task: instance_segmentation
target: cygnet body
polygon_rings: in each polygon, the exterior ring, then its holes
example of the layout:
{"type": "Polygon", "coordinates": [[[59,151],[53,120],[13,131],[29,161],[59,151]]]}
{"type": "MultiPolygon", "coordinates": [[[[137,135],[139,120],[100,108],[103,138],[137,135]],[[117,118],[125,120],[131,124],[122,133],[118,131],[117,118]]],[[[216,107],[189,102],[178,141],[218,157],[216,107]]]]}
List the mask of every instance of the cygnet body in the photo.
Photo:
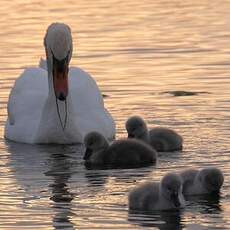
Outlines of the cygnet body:
{"type": "Polygon", "coordinates": [[[130,210],[140,210],[144,211],[163,210],[167,210],[183,208],[185,204],[184,198],[182,192],[182,182],[181,177],[174,173],[168,173],[162,178],[161,182],[146,183],[132,190],[129,195],[129,206],[130,210]]]}
{"type": "Polygon", "coordinates": [[[155,163],[157,159],[157,152],[151,148],[151,147],[140,141],[127,139],[128,140],[119,140],[115,141],[110,145],[103,135],[97,132],[88,133],[84,139],[86,150],[85,154],[84,159],[88,165],[103,166],[110,165],[114,165],[117,167],[123,167],[121,168],[132,166],[142,166],[155,163]]]}
{"type": "Polygon", "coordinates": [[[183,194],[186,195],[202,195],[206,194],[219,193],[220,189],[222,186],[224,181],[224,177],[220,169],[213,167],[209,167],[200,170],[194,169],[189,169],[185,170],[180,174],[183,180],[183,194]]]}
{"type": "Polygon", "coordinates": [[[183,144],[183,138],[177,133],[175,131],[168,128],[161,127],[157,127],[152,129],[148,131],[147,126],[145,122],[141,117],[137,116],[132,116],[127,120],[126,125],[126,129],[128,133],[128,138],[132,138],[139,139],[149,144],[158,151],[161,152],[165,152],[182,150],[183,144]]]}

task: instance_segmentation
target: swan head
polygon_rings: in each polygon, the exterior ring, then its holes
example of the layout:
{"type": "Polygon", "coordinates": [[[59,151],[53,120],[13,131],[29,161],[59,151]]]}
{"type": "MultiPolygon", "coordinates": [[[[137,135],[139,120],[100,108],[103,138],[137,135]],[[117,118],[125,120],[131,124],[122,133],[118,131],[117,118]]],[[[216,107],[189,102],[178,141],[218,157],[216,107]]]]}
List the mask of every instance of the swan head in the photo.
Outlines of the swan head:
{"type": "Polygon", "coordinates": [[[147,135],[148,133],[147,126],[143,119],[141,117],[137,116],[131,116],[126,122],[126,129],[128,134],[128,138],[144,139],[147,135]]]}
{"type": "Polygon", "coordinates": [[[213,167],[208,167],[210,168],[205,168],[201,170],[200,171],[198,175],[199,179],[206,190],[212,193],[212,192],[216,192],[218,193],[220,189],[223,184],[224,180],[224,177],[221,171],[217,168],[213,167]]]}
{"type": "Polygon", "coordinates": [[[104,150],[108,147],[108,143],[105,137],[99,133],[97,132],[91,132],[87,134],[84,139],[84,143],[86,148],[85,154],[83,159],[86,160],[90,160],[91,157],[92,159],[94,154],[96,157],[96,153],[98,153],[104,150]]]}
{"type": "Polygon", "coordinates": [[[174,173],[168,173],[162,178],[161,183],[161,190],[162,194],[165,198],[173,203],[176,208],[180,207],[181,206],[181,202],[180,201],[179,196],[182,191],[182,180],[180,176],[174,173]]]}
{"type": "Polygon", "coordinates": [[[65,100],[68,94],[68,78],[69,64],[72,54],[72,39],[70,27],[65,24],[61,23],[52,23],[48,28],[44,40],[44,44],[46,52],[47,63],[48,67],[49,76],[52,77],[53,86],[56,98],[60,100],[65,100]]]}

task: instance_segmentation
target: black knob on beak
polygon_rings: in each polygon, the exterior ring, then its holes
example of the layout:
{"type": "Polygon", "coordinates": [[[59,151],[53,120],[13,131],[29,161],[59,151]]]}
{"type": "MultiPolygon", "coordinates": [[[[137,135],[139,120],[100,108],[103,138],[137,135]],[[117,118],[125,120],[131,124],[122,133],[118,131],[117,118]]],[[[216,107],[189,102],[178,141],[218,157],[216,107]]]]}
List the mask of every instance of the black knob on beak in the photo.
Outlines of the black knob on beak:
{"type": "Polygon", "coordinates": [[[64,101],[66,100],[66,97],[63,92],[61,92],[58,97],[59,100],[64,101]]]}

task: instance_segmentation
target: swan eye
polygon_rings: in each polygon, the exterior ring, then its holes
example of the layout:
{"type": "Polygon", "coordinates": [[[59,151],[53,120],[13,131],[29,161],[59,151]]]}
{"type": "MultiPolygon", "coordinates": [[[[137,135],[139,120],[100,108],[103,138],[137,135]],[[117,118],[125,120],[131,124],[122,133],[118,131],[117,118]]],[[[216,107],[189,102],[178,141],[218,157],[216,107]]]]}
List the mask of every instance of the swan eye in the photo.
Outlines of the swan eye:
{"type": "Polygon", "coordinates": [[[59,60],[56,58],[51,48],[51,51],[53,59],[53,63],[54,63],[58,64],[58,66],[63,66],[68,63],[69,57],[70,50],[67,54],[66,57],[62,58],[64,59],[59,60]]]}

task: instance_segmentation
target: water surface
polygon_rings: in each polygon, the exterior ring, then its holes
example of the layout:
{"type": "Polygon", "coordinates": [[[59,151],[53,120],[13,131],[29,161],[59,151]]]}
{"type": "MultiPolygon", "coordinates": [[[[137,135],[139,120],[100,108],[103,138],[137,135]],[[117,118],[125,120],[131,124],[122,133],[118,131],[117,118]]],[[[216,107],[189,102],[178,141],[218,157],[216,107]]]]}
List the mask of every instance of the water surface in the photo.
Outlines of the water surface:
{"type": "Polygon", "coordinates": [[[10,1],[2,0],[0,8],[0,38],[0,184],[0,229],[139,229],[145,226],[157,229],[230,229],[230,142],[230,80],[229,76],[230,68],[230,19],[229,14],[230,2],[226,0],[218,1],[147,0],[139,1],[100,0],[88,1],[78,0],[52,1],[30,0],[10,1]],[[151,127],[159,125],[176,129],[184,138],[184,150],[180,153],[169,153],[159,158],[159,163],[155,166],[138,169],[110,170],[88,170],[83,166],[82,155],[84,150],[82,146],[34,146],[6,142],[3,137],[5,120],[7,115],[6,107],[9,93],[14,81],[26,67],[37,65],[41,56],[44,57],[43,38],[46,29],[50,22],[61,21],[69,24],[72,29],[74,44],[74,52],[71,64],[82,68],[94,76],[103,94],[108,95],[105,99],[105,103],[117,123],[117,138],[125,137],[124,123],[127,117],[137,114],[143,116],[151,127]],[[180,170],[192,166],[199,168],[212,165],[219,167],[223,170],[225,181],[220,197],[188,199],[186,208],[178,213],[170,213],[134,214],[127,211],[127,194],[135,185],[148,180],[157,181],[168,171],[180,170]],[[174,96],[163,92],[181,90],[192,92],[207,92],[189,96],[174,96]]]}

